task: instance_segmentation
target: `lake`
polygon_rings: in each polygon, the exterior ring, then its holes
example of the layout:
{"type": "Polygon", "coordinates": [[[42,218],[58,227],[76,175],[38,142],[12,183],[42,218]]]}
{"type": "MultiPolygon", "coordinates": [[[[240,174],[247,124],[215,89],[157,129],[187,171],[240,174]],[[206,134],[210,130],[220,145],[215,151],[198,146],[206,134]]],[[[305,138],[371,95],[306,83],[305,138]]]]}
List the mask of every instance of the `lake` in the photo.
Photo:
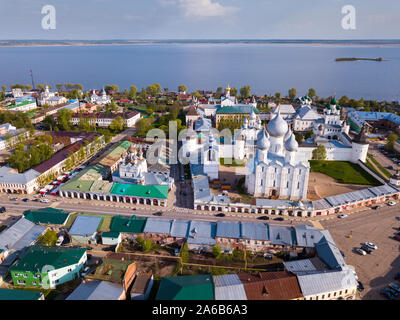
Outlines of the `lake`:
{"type": "Polygon", "coordinates": [[[190,92],[199,89],[214,90],[219,86],[224,87],[228,84],[239,88],[244,85],[250,85],[254,94],[273,94],[278,91],[285,95],[290,88],[295,87],[299,96],[305,93],[313,86],[319,96],[327,97],[334,94],[335,90],[338,97],[345,95],[355,98],[386,100],[400,100],[400,46],[377,45],[291,44],[249,43],[166,43],[162,44],[77,46],[0,47],[0,85],[8,85],[17,83],[31,84],[29,70],[32,68],[36,84],[50,84],[55,88],[55,83],[80,83],[87,89],[100,88],[107,84],[116,84],[122,89],[134,84],[140,89],[156,82],[172,91],[180,84],[186,84],[190,92]],[[359,57],[374,58],[381,57],[389,61],[380,62],[372,61],[334,62],[337,57],[359,57]]]}

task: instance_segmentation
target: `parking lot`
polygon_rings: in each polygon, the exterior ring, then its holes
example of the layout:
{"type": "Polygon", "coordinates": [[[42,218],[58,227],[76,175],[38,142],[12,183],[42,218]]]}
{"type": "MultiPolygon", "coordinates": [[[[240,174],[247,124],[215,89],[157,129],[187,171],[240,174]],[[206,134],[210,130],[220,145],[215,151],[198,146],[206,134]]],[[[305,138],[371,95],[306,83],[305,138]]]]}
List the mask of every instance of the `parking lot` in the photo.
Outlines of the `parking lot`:
{"type": "Polygon", "coordinates": [[[380,291],[386,287],[389,283],[394,281],[394,277],[400,270],[400,242],[391,238],[399,231],[394,229],[400,227],[400,222],[395,218],[400,216],[400,204],[392,207],[384,205],[379,210],[367,210],[363,212],[352,214],[343,219],[333,219],[321,222],[324,228],[329,230],[339,248],[345,254],[347,264],[354,266],[359,279],[363,284],[365,289],[361,294],[362,299],[377,300],[387,299],[381,295],[380,291]],[[378,249],[364,256],[355,252],[355,248],[361,248],[361,243],[371,242],[377,245],[378,249]]]}

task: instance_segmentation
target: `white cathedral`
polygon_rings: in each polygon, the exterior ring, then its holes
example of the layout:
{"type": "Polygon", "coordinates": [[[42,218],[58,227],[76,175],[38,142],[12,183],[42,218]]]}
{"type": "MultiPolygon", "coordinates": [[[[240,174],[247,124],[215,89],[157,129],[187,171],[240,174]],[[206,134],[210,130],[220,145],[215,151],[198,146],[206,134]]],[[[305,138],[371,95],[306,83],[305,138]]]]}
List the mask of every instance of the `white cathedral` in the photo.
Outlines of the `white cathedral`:
{"type": "Polygon", "coordinates": [[[298,154],[299,147],[294,135],[288,126],[287,122],[283,119],[278,111],[277,115],[269,122],[266,129],[259,124],[255,130],[250,131],[253,135],[256,130],[257,132],[255,147],[255,152],[250,157],[247,163],[247,173],[245,179],[245,186],[248,193],[256,197],[270,197],[278,199],[302,200],[306,200],[307,196],[308,180],[310,168],[309,162],[299,159],[298,154]]]}

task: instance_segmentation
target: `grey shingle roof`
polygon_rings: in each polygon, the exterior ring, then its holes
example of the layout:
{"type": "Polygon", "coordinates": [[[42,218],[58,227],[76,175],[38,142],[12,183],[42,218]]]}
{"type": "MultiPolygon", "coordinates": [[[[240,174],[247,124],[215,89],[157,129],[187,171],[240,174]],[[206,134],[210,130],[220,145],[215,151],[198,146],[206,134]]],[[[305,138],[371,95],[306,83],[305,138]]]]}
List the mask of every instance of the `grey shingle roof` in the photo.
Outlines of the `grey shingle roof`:
{"type": "Polygon", "coordinates": [[[226,275],[213,276],[214,285],[215,289],[215,300],[247,300],[247,299],[244,287],[238,276],[235,274],[230,274],[226,275]]]}
{"type": "Polygon", "coordinates": [[[93,235],[96,231],[102,219],[101,217],[91,216],[78,216],[75,220],[69,232],[69,234],[74,235],[89,236],[93,235]]]}
{"type": "Polygon", "coordinates": [[[166,219],[148,218],[144,229],[143,232],[152,233],[166,234],[170,234],[171,232],[171,228],[174,220],[166,219]]]}

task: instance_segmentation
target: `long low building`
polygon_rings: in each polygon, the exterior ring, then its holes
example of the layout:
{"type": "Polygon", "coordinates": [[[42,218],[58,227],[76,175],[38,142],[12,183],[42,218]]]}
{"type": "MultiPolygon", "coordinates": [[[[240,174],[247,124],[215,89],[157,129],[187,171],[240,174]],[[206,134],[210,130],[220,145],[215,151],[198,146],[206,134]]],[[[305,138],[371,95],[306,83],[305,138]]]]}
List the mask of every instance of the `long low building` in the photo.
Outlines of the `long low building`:
{"type": "Polygon", "coordinates": [[[72,115],[71,123],[77,126],[82,119],[87,120],[91,125],[95,125],[101,127],[109,127],[113,121],[119,117],[123,120],[125,126],[130,128],[135,126],[136,122],[140,119],[140,112],[136,111],[129,111],[131,112],[115,113],[76,113],[72,115]]]}

